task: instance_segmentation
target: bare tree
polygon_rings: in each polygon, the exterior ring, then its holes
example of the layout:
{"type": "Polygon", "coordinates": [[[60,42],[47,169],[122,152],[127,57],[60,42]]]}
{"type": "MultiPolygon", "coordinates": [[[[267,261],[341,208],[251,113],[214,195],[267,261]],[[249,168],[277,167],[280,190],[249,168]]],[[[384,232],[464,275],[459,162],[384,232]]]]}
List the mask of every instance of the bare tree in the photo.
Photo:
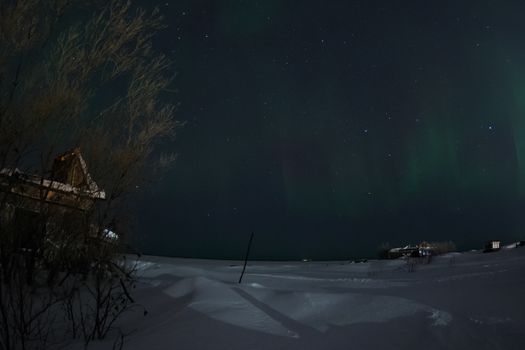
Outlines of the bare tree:
{"type": "MultiPolygon", "coordinates": [[[[129,290],[133,283],[133,265],[121,258],[126,246],[125,224],[122,219],[122,200],[151,179],[151,175],[175,159],[172,154],[156,156],[155,147],[160,139],[173,137],[180,123],[174,119],[175,106],[167,101],[166,92],[172,81],[171,62],[166,56],[154,51],[152,37],[165,26],[157,8],[147,12],[125,0],[96,1],[66,0],[7,0],[0,3],[0,350],[46,348],[63,340],[64,336],[83,337],[86,345],[92,340],[106,337],[120,315],[134,302],[129,290]],[[68,149],[80,149],[92,179],[104,190],[104,196],[87,206],[82,194],[74,192],[77,197],[73,210],[59,207],[50,201],[61,182],[54,170],[56,155],[68,149]],[[30,180],[37,190],[29,202],[21,182],[30,180]],[[68,330],[68,334],[58,334],[49,324],[59,324],[58,318],[68,330]],[[107,238],[109,229],[119,232],[119,240],[107,238]]],[[[80,184],[89,191],[89,184],[80,184]]]]}

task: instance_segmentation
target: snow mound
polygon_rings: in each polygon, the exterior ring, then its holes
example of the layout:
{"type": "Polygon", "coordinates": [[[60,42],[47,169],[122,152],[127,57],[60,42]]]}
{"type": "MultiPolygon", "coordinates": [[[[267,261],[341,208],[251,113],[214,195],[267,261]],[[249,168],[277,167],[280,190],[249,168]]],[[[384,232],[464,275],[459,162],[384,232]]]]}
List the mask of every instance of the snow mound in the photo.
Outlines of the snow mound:
{"type": "Polygon", "coordinates": [[[434,310],[429,310],[432,314],[428,317],[433,321],[432,325],[435,326],[447,326],[452,320],[452,315],[447,312],[445,312],[440,310],[432,309],[434,310]]]}
{"type": "Polygon", "coordinates": [[[196,277],[194,278],[187,278],[180,281],[165,289],[163,292],[172,297],[177,298],[185,296],[191,296],[191,300],[186,306],[209,317],[229,324],[248,329],[270,334],[288,337],[299,337],[296,333],[289,330],[276,320],[245,299],[229,285],[203,277],[196,277]]]}
{"type": "Polygon", "coordinates": [[[453,318],[450,314],[444,311],[434,309],[430,307],[405,298],[381,295],[370,295],[355,293],[311,293],[307,292],[279,293],[251,291],[252,295],[258,300],[273,310],[302,324],[313,328],[321,332],[325,332],[334,326],[347,326],[360,323],[379,323],[416,314],[418,312],[430,312],[433,316],[433,324],[446,325],[453,318]]]}

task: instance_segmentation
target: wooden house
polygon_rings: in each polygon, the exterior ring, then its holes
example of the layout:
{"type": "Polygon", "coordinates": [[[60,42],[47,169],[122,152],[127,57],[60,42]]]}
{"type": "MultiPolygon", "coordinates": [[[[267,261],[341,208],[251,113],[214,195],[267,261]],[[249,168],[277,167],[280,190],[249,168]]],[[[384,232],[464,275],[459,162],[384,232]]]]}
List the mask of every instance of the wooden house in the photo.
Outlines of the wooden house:
{"type": "Polygon", "coordinates": [[[106,196],[105,191],[99,188],[88,172],[86,164],[78,147],[57,156],[54,160],[51,171],[47,177],[39,175],[25,173],[17,169],[4,168],[0,172],[0,188],[3,204],[0,218],[1,224],[7,226],[11,224],[22,240],[28,242],[23,244],[29,247],[36,231],[43,231],[38,225],[42,225],[42,218],[44,218],[46,227],[58,220],[62,222],[61,227],[66,223],[74,223],[77,219],[81,220],[85,212],[92,208],[96,201],[104,200],[106,196]]]}
{"type": "Polygon", "coordinates": [[[8,201],[19,207],[30,211],[39,212],[44,207],[60,208],[84,211],[90,209],[96,200],[105,200],[105,194],[92,179],[88,172],[86,164],[78,148],[76,148],[57,156],[54,160],[51,172],[48,178],[38,175],[24,173],[17,169],[4,169],[0,171],[0,190],[8,195],[8,201]]]}

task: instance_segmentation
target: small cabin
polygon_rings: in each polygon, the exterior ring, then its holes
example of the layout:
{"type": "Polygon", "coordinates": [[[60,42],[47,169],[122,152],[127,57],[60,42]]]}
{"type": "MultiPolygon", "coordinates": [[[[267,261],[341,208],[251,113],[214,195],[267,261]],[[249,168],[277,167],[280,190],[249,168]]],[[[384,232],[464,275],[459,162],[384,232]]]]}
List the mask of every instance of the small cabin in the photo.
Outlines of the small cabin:
{"type": "Polygon", "coordinates": [[[501,241],[497,240],[490,240],[486,242],[484,248],[484,252],[492,252],[497,251],[501,249],[501,241]]]}

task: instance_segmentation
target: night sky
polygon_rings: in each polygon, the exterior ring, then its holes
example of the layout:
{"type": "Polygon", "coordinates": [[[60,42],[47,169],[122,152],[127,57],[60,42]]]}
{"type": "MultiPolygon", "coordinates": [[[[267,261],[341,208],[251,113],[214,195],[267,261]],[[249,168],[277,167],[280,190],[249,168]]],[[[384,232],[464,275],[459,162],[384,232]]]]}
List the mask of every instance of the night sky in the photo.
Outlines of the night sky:
{"type": "Polygon", "coordinates": [[[158,35],[156,47],[172,57],[177,75],[170,98],[179,103],[178,118],[187,122],[174,141],[162,145],[162,149],[178,152],[177,164],[140,199],[138,248],[146,254],[234,259],[243,257],[251,231],[255,232],[252,257],[262,259],[344,259],[376,256],[379,244],[389,242],[391,246],[437,240],[453,240],[460,249],[480,248],[486,239],[516,240],[525,238],[525,1],[385,1],[183,0],[158,3],[169,27],[158,35]]]}

